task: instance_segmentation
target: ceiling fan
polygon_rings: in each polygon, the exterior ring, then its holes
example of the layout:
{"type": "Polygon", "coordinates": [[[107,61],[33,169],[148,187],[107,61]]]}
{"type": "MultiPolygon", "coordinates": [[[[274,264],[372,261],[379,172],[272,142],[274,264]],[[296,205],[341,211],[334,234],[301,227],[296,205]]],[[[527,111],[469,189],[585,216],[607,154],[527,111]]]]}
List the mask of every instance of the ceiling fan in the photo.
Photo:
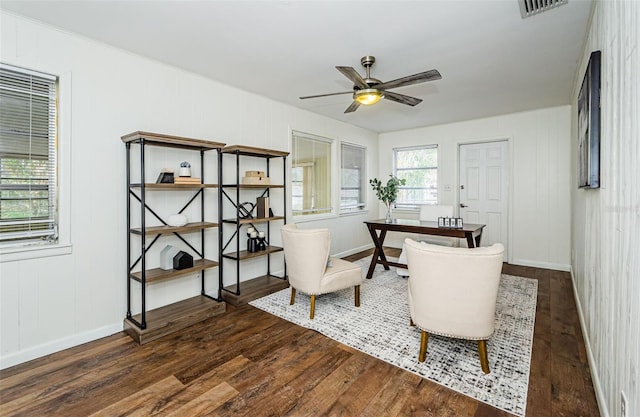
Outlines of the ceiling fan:
{"type": "Polygon", "coordinates": [[[414,106],[423,101],[421,99],[389,91],[388,89],[400,87],[424,82],[438,80],[442,78],[440,73],[435,69],[385,82],[370,77],[370,69],[375,62],[375,56],[366,56],[361,58],[361,63],[366,71],[366,76],[364,79],[353,67],[335,66],[339,71],[354,83],[353,90],[349,91],[309,96],[300,97],[300,99],[305,99],[323,97],[344,94],[353,94],[354,100],[344,113],[354,112],[361,104],[366,105],[372,105],[384,98],[399,103],[411,106],[414,106]]]}

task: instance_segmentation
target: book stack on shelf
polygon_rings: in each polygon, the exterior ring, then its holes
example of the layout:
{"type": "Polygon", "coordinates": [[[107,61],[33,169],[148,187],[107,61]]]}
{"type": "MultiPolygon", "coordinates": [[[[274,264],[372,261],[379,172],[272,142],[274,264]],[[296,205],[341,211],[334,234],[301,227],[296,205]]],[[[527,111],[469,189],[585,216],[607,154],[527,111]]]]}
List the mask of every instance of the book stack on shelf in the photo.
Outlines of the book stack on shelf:
{"type": "Polygon", "coordinates": [[[197,184],[201,184],[201,179],[196,177],[177,177],[173,180],[175,184],[191,184],[189,185],[197,184]]]}
{"type": "Polygon", "coordinates": [[[264,171],[245,171],[245,175],[242,179],[242,184],[247,185],[269,185],[270,181],[269,177],[266,177],[264,171]]]}

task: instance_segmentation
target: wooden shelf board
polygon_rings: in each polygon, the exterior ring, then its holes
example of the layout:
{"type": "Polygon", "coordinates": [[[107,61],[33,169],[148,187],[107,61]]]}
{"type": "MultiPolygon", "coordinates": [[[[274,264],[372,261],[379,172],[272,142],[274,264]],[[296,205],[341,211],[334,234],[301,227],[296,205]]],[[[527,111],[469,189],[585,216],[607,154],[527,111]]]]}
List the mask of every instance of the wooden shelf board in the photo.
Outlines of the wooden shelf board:
{"type": "MultiPolygon", "coordinates": [[[[240,296],[227,291],[221,291],[221,294],[224,301],[235,306],[246,304],[251,301],[256,299],[289,287],[289,282],[285,280],[272,275],[265,275],[246,281],[240,282],[240,296]]],[[[236,292],[237,287],[235,284],[223,288],[230,291],[236,292]]]]}
{"type": "MultiPolygon", "coordinates": [[[[205,259],[194,260],[194,267],[180,270],[170,269],[172,270],[165,270],[158,268],[150,269],[146,271],[145,278],[146,283],[151,283],[183,276],[196,272],[215,267],[219,265],[219,262],[205,259]]],[[[142,278],[142,272],[135,272],[131,274],[131,278],[141,282],[142,278]]]]}
{"type": "Polygon", "coordinates": [[[226,223],[231,223],[235,224],[237,223],[242,224],[259,223],[263,223],[271,221],[280,220],[284,219],[284,217],[282,216],[271,216],[273,217],[262,218],[240,219],[224,219],[223,222],[226,223]]]}
{"type": "MultiPolygon", "coordinates": [[[[179,233],[192,232],[199,231],[203,229],[219,227],[217,223],[207,222],[192,222],[194,223],[189,223],[183,226],[156,226],[146,227],[146,235],[158,235],[175,233],[179,233]]],[[[141,233],[141,228],[132,228],[131,231],[132,233],[140,235],[141,233]]]]}
{"type": "MultiPolygon", "coordinates": [[[[205,188],[217,188],[219,184],[186,184],[164,183],[145,183],[145,189],[160,189],[164,191],[179,190],[191,189],[195,190],[205,188]]],[[[130,184],[132,188],[141,188],[141,183],[130,184]]]]}
{"type": "Polygon", "coordinates": [[[266,250],[262,251],[254,252],[249,252],[246,250],[240,251],[239,254],[235,252],[224,253],[223,257],[228,259],[239,260],[249,259],[283,251],[283,247],[271,246],[267,246],[266,250]]]}
{"type": "Polygon", "coordinates": [[[222,149],[222,153],[236,153],[240,155],[251,156],[265,157],[269,158],[274,157],[283,157],[289,155],[289,152],[270,149],[261,148],[239,145],[230,145],[226,146],[222,149]]]}
{"type": "Polygon", "coordinates": [[[139,131],[138,131],[122,136],[121,139],[124,143],[130,142],[139,142],[144,140],[145,144],[156,146],[162,146],[198,150],[210,150],[221,149],[226,145],[223,143],[210,141],[199,139],[190,138],[154,133],[139,131]]]}
{"type": "Polygon", "coordinates": [[[284,185],[278,184],[225,184],[221,186],[224,188],[230,188],[251,189],[256,189],[277,188],[284,188],[284,185]]]}
{"type": "MultiPolygon", "coordinates": [[[[197,323],[226,312],[226,304],[223,302],[218,302],[207,297],[200,295],[146,312],[147,328],[143,330],[130,321],[126,317],[124,320],[124,331],[140,344],[144,344],[197,323]]],[[[132,316],[135,320],[141,321],[141,314],[132,316]]]]}

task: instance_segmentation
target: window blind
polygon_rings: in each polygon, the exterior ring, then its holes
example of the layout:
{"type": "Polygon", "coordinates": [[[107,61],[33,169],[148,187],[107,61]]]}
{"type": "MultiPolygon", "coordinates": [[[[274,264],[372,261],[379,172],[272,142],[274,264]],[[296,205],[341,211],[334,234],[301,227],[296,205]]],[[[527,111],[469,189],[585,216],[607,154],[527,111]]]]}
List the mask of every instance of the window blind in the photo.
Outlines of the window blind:
{"type": "Polygon", "coordinates": [[[331,182],[331,154],[332,140],[304,133],[293,131],[292,136],[292,212],[294,216],[330,213],[332,209],[331,182]]]}
{"type": "Polygon", "coordinates": [[[360,146],[343,143],[341,145],[341,184],[340,207],[343,212],[361,210],[365,207],[365,169],[366,163],[365,148],[360,146]]]}
{"type": "Polygon", "coordinates": [[[57,77],[19,68],[0,63],[0,245],[55,241],[57,237],[56,182],[56,99],[57,77]]]}

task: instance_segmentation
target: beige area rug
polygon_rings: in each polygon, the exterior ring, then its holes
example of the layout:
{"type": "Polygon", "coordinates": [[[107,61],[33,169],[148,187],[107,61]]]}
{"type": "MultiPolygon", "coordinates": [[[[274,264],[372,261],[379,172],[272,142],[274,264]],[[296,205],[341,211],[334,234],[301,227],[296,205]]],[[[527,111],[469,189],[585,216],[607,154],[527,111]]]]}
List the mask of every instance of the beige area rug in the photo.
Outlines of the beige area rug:
{"type": "MultiPolygon", "coordinates": [[[[497,303],[496,328],[493,336],[487,343],[491,373],[486,375],[481,371],[477,351],[477,342],[453,339],[430,335],[427,358],[424,363],[417,362],[421,331],[408,325],[409,319],[407,295],[407,280],[397,275],[394,268],[384,272],[379,265],[372,279],[365,281],[361,288],[361,307],[357,308],[353,305],[353,289],[317,296],[315,319],[309,320],[309,297],[299,293],[293,306],[289,306],[290,288],[253,301],[251,305],[306,328],[313,329],[330,338],[458,392],[518,416],[525,416],[537,294],[537,280],[502,274],[497,303]]],[[[365,275],[371,258],[359,260],[365,275]]]]}

